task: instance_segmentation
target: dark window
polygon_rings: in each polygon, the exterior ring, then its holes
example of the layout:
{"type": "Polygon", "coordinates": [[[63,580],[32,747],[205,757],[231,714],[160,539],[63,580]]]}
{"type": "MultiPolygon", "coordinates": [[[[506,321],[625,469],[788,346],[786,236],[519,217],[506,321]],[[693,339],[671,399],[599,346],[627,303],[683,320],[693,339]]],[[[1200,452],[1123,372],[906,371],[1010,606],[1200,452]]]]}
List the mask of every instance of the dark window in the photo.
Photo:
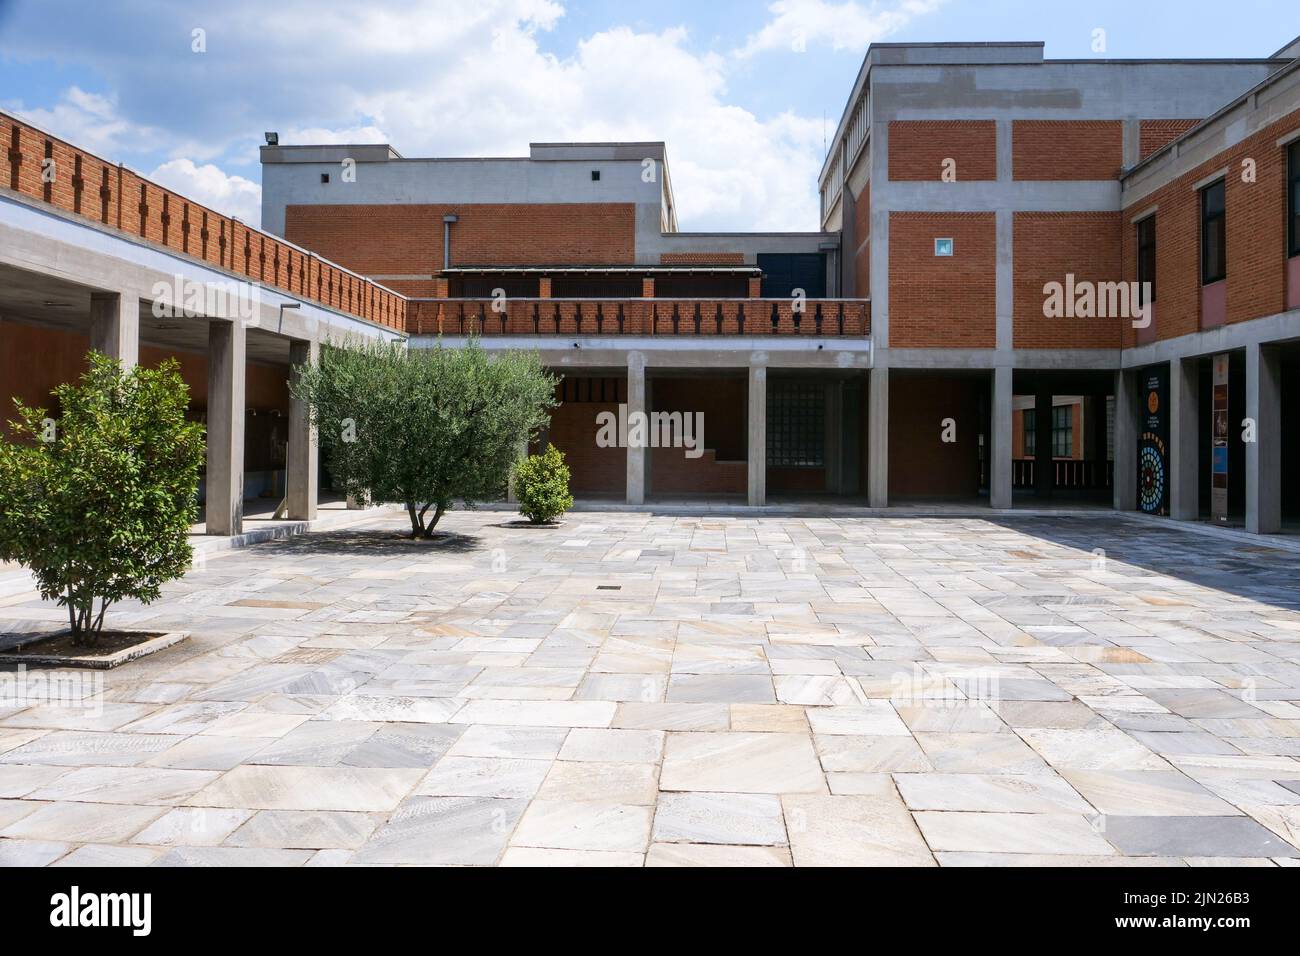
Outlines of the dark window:
{"type": "Polygon", "coordinates": [[[1289,256],[1300,255],[1300,140],[1291,144],[1288,149],[1288,165],[1289,237],[1288,252],[1289,256]]]}
{"type": "Polygon", "coordinates": [[[1027,458],[1036,456],[1036,409],[1029,408],[1022,411],[1023,440],[1023,455],[1027,458]]]}
{"type": "Polygon", "coordinates": [[[601,177],[601,172],[598,170],[591,170],[591,181],[600,181],[601,177]]]}
{"type": "Polygon", "coordinates": [[[327,173],[320,173],[320,182],[323,184],[330,182],[330,175],[327,173]]]}
{"type": "Polygon", "coordinates": [[[1137,223],[1137,273],[1139,305],[1147,304],[1142,298],[1146,283],[1150,283],[1150,301],[1154,302],[1156,298],[1156,218],[1154,213],[1137,223]]]}
{"type": "Polygon", "coordinates": [[[1202,285],[1220,281],[1226,277],[1225,181],[1221,180],[1201,190],[1201,258],[1202,285]]]}
{"type": "Polygon", "coordinates": [[[656,278],[655,295],[660,298],[670,299],[677,298],[746,298],[748,294],[748,276],[696,274],[698,275],[663,275],[656,278]]]}
{"type": "Polygon", "coordinates": [[[761,295],[765,298],[791,298],[795,288],[802,288],[807,299],[825,298],[826,292],[826,268],[824,256],[820,253],[793,253],[789,254],[757,254],[756,264],[762,270],[761,295]]]}
{"type": "Polygon", "coordinates": [[[1070,458],[1073,453],[1073,405],[1068,405],[1053,407],[1052,426],[1052,434],[1053,458],[1070,458]]]}
{"type": "Polygon", "coordinates": [[[787,382],[770,383],[767,398],[767,464],[774,467],[822,467],[824,463],[824,388],[818,384],[787,382]]]}

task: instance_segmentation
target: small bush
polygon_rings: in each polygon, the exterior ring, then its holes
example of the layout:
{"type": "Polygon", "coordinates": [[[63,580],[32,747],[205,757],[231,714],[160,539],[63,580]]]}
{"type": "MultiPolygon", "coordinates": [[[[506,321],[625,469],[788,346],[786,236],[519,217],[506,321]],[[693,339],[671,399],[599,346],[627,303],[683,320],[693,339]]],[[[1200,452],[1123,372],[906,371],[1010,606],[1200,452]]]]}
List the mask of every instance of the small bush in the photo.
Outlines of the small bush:
{"type": "Polygon", "coordinates": [[[564,462],[564,455],[553,444],[549,444],[543,454],[526,457],[515,465],[515,489],[521,514],[535,524],[550,522],[563,515],[573,504],[573,498],[569,492],[570,470],[564,462]]]}

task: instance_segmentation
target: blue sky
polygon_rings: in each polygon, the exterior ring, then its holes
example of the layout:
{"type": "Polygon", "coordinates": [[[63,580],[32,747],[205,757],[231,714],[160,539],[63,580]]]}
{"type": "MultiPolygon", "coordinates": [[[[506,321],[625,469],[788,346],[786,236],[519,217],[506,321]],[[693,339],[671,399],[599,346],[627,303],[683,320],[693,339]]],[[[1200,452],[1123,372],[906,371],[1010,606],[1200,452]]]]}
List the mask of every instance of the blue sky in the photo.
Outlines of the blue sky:
{"type": "Polygon", "coordinates": [[[1049,57],[1265,57],[1300,33],[1295,1],[1244,0],[1228,8],[1200,0],[1080,3],[1039,0],[794,0],[771,2],[556,0],[277,0],[130,0],[98,3],[57,0],[0,0],[0,107],[225,211],[256,222],[260,176],[256,150],[264,130],[278,130],[283,142],[390,142],[406,155],[523,155],[533,140],[661,139],[667,142],[683,229],[816,228],[815,178],[822,156],[824,131],[833,131],[869,41],[1043,40],[1049,57]],[[1096,28],[1107,31],[1104,55],[1090,49],[1096,28]]]}

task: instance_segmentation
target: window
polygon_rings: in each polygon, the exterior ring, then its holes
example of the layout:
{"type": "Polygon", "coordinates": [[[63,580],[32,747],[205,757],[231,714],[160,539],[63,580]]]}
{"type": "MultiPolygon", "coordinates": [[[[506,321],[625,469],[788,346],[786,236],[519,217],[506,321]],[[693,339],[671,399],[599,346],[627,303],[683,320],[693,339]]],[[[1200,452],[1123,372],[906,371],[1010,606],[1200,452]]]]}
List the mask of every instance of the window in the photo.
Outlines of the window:
{"type": "Polygon", "coordinates": [[[1139,305],[1145,305],[1146,301],[1142,299],[1143,290],[1147,288],[1146,283],[1150,284],[1150,301],[1154,302],[1156,298],[1156,218],[1154,214],[1143,219],[1137,223],[1137,273],[1139,305]]]}
{"type": "Polygon", "coordinates": [[[326,184],[330,182],[330,175],[327,173],[320,173],[320,181],[322,184],[326,184]]]}
{"type": "Polygon", "coordinates": [[[1027,458],[1036,456],[1036,409],[1030,408],[1022,410],[1023,452],[1023,456],[1027,458]]]}
{"type": "Polygon", "coordinates": [[[1300,255],[1300,140],[1291,143],[1288,149],[1288,167],[1289,233],[1288,256],[1300,255]]]}
{"type": "Polygon", "coordinates": [[[767,464],[776,467],[822,467],[824,463],[824,420],[825,402],[823,386],[819,384],[788,382],[770,383],[768,391],[767,464]]]}
{"type": "Polygon", "coordinates": [[[1052,453],[1054,458],[1068,458],[1073,456],[1073,405],[1053,406],[1052,415],[1052,453]]]}
{"type": "Polygon", "coordinates": [[[1224,279],[1226,275],[1225,181],[1221,180],[1201,190],[1201,260],[1202,284],[1210,284],[1224,279]]]}
{"type": "Polygon", "coordinates": [[[601,172],[598,170],[591,170],[591,181],[600,181],[601,177],[601,172]]]}

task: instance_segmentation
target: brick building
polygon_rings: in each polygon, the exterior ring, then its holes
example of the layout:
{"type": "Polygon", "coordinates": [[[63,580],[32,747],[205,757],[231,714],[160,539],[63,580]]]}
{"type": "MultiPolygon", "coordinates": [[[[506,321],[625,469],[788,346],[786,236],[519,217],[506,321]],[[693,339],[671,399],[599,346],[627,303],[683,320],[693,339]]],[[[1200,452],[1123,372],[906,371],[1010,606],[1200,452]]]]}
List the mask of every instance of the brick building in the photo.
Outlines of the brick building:
{"type": "MultiPolygon", "coordinates": [[[[1205,517],[1269,533],[1300,509],[1295,477],[1300,311],[1300,42],[1266,58],[1235,60],[1050,60],[1039,43],[877,44],[869,47],[820,171],[820,230],[801,233],[694,233],[680,231],[664,143],[534,143],[525,158],[407,159],[390,145],[263,147],[263,231],[258,233],[5,117],[11,174],[0,207],[56,208],[59,216],[295,299],[277,303],[407,336],[411,348],[461,344],[475,335],[490,349],[533,348],[564,377],[547,438],[567,451],[578,495],[631,501],[699,496],[761,504],[786,498],[858,501],[876,507],[930,500],[1040,506],[1089,498],[1185,519],[1205,517]],[[600,441],[601,421],[651,417],[651,441],[600,441]],[[78,170],[52,192],[37,174],[52,150],[78,170]],[[683,448],[674,429],[703,413],[703,434],[683,448]]],[[[29,397],[73,368],[90,337],[103,338],[104,290],[112,281],[63,275],[100,291],[86,297],[86,316],[55,320],[41,304],[32,256],[0,257],[0,269],[33,287],[21,301],[0,291],[5,390],[29,397]]],[[[246,378],[267,377],[265,404],[290,408],[279,388],[295,358],[261,335],[246,378]]],[[[198,382],[214,349],[145,318],[147,347],[189,351],[198,382]]]]}

